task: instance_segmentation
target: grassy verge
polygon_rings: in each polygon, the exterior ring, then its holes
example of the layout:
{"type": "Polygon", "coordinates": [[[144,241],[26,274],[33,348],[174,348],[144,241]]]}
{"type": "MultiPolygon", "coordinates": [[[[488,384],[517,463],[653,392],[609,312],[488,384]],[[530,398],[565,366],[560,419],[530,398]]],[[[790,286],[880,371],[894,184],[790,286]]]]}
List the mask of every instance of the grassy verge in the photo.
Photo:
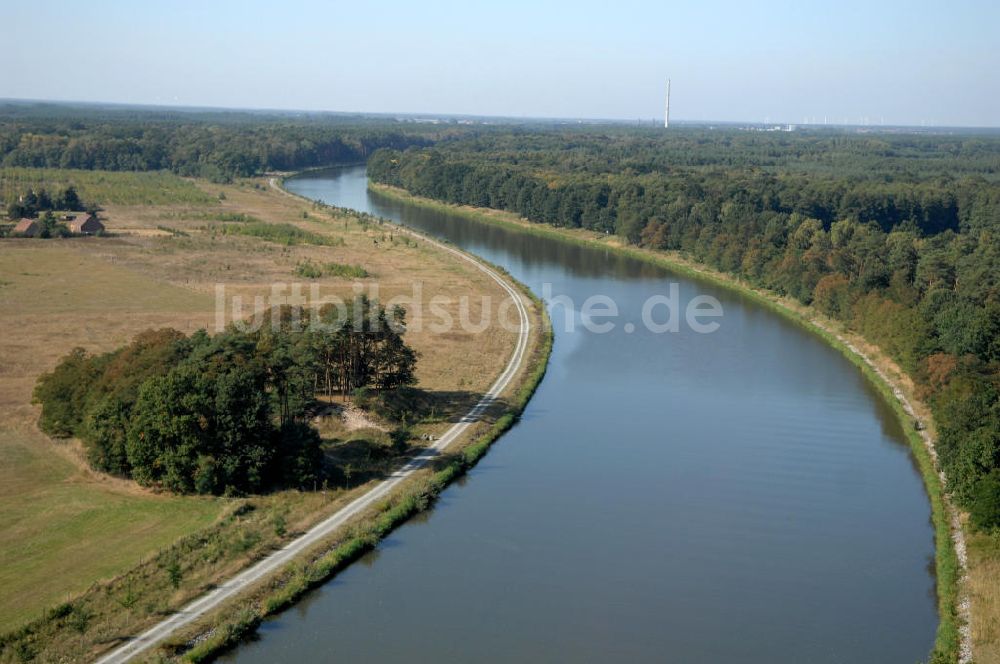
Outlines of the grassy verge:
{"type": "Polygon", "coordinates": [[[612,249],[640,260],[659,265],[677,273],[736,292],[817,334],[856,365],[892,408],[902,426],[919,467],[931,505],[935,537],[935,565],[938,601],[939,623],[932,656],[935,660],[950,661],[957,659],[960,644],[959,587],[962,571],[953,543],[952,515],[955,510],[946,497],[939,472],[928,448],[917,429],[914,417],[907,412],[894,390],[899,389],[876,369],[874,361],[850,346],[843,336],[833,331],[833,325],[809,307],[795,306],[774,294],[756,289],[734,278],[690,261],[679,255],[652,251],[621,245],[616,239],[584,231],[565,229],[526,221],[510,213],[448,204],[415,196],[401,189],[370,182],[370,188],[379,194],[399,201],[525,232],[604,250],[612,249]]]}

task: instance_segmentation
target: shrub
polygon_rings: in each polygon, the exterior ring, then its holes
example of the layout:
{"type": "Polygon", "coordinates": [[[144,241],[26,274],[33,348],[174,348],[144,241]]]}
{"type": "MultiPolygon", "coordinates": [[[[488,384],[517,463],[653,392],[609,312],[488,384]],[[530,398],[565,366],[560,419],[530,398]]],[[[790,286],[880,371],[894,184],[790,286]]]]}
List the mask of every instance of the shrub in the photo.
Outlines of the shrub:
{"type": "Polygon", "coordinates": [[[84,348],[75,348],[49,373],[42,375],[34,391],[33,402],[42,404],[42,410],[39,425],[41,429],[52,436],[67,437],[76,433],[82,421],[88,386],[97,374],[96,368],[84,348]]]}
{"type": "Polygon", "coordinates": [[[369,277],[370,273],[362,267],[357,265],[341,264],[331,262],[324,265],[324,271],[328,276],[359,279],[369,277]]]}
{"type": "Polygon", "coordinates": [[[321,266],[307,260],[298,264],[295,269],[296,276],[309,279],[315,279],[324,276],[359,279],[369,277],[370,273],[362,267],[357,265],[343,264],[332,262],[326,263],[321,266]]]}
{"type": "Polygon", "coordinates": [[[970,519],[974,527],[980,530],[990,530],[1000,527],[1000,471],[994,471],[978,480],[973,491],[970,508],[970,519]]]}
{"type": "Polygon", "coordinates": [[[307,244],[322,245],[336,244],[336,241],[302,229],[287,223],[246,222],[238,224],[227,225],[222,227],[222,233],[226,235],[245,235],[285,245],[307,244]]]}
{"type": "Polygon", "coordinates": [[[302,278],[311,279],[319,278],[323,276],[323,271],[321,267],[309,261],[305,261],[298,264],[295,269],[295,275],[302,278]]]}

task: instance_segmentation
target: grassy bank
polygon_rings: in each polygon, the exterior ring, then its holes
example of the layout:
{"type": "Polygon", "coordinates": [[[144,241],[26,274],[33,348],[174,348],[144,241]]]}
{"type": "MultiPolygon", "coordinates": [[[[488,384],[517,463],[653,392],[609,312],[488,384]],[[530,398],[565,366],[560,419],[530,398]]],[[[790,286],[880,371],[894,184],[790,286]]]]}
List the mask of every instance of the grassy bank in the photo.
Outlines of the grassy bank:
{"type": "MultiPolygon", "coordinates": [[[[670,271],[734,291],[817,334],[856,365],[892,408],[904,431],[920,470],[930,502],[935,533],[935,559],[939,620],[933,659],[943,661],[952,661],[958,658],[961,640],[960,628],[963,622],[959,609],[959,586],[963,572],[953,540],[955,536],[962,537],[961,526],[956,527],[955,509],[947,498],[929,440],[921,436],[916,415],[909,413],[904,403],[906,386],[889,377],[890,373],[902,374],[886,356],[870,346],[864,351],[859,349],[860,339],[855,343],[841,326],[812,309],[772,293],[757,289],[735,278],[695,263],[678,254],[652,251],[623,245],[618,238],[581,230],[559,228],[527,221],[507,212],[454,205],[414,196],[404,190],[370,182],[370,188],[379,194],[400,201],[506,227],[538,236],[548,237],[603,250],[611,249],[634,258],[662,266],[670,271]],[[893,371],[887,371],[882,367],[892,367],[893,371]]],[[[928,410],[917,403],[917,412],[926,419],[928,410]]],[[[911,393],[905,403],[916,402],[911,393]]]]}

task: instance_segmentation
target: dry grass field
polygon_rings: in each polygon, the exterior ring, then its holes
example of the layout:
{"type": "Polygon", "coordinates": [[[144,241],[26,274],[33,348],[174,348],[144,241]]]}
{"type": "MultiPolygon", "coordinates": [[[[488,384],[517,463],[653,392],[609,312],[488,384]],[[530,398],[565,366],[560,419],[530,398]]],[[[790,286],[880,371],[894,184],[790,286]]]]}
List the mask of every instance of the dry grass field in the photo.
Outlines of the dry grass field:
{"type": "MultiPolygon", "coordinates": [[[[493,320],[503,292],[488,277],[463,261],[393,232],[393,228],[333,214],[268,189],[264,181],[249,181],[223,186],[160,175],[152,179],[128,174],[88,175],[91,185],[54,171],[49,180],[74,181],[84,200],[102,203],[110,236],[56,240],[0,239],[0,462],[0,583],[5,599],[0,605],[0,631],[11,629],[102,579],[122,573],[178,538],[218,521],[231,499],[165,496],[87,470],[75,441],[53,441],[38,431],[31,393],[37,378],[76,345],[97,352],[113,349],[144,329],[170,326],[188,332],[216,325],[216,285],[223,284],[228,296],[268,297],[273,284],[301,283],[306,294],[314,283],[324,296],[352,297],[355,281],[339,277],[303,278],[295,272],[302,263],[359,265],[371,275],[361,281],[369,294],[375,286],[380,300],[411,293],[413,283],[421,283],[425,302],[436,295],[451,302],[442,306],[458,321],[460,296],[471,297],[470,320],[481,319],[480,295],[492,296],[493,320]],[[290,224],[309,233],[313,239],[289,244],[224,231],[225,227],[251,223],[247,218],[268,224],[290,224]]],[[[514,344],[514,334],[492,325],[482,332],[430,332],[430,313],[411,309],[407,340],[420,354],[417,386],[450,399],[484,390],[499,373],[514,344]]],[[[294,515],[289,527],[306,524],[326,501],[288,493],[263,499],[294,515]]],[[[30,174],[44,182],[45,174],[30,174]]]]}
{"type": "Polygon", "coordinates": [[[1000,535],[994,534],[971,533],[967,536],[969,561],[969,571],[967,587],[972,606],[971,628],[973,643],[973,650],[976,662],[1000,662],[1000,535]]]}

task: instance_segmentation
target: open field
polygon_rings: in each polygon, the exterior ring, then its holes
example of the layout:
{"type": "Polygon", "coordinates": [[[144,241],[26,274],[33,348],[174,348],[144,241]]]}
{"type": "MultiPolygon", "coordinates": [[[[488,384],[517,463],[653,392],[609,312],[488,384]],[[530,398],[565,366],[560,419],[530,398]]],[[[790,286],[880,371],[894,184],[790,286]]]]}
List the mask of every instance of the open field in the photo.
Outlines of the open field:
{"type": "Polygon", "coordinates": [[[972,609],[971,631],[976,662],[1000,662],[1000,536],[993,534],[973,533],[968,535],[968,553],[969,565],[967,587],[972,609]]]}
{"type": "Polygon", "coordinates": [[[92,581],[119,572],[177,537],[212,522],[222,507],[222,500],[160,496],[136,488],[130,483],[103,478],[87,470],[71,442],[54,442],[37,430],[30,398],[36,376],[53,365],[69,348],[79,345],[93,349],[112,348],[146,327],[172,325],[191,331],[203,320],[212,300],[181,288],[168,286],[53,241],[23,242],[3,246],[0,273],[7,284],[0,289],[0,326],[5,342],[0,348],[0,488],[0,578],[5,600],[0,606],[0,626],[5,628],[38,615],[41,609],[88,587],[92,581]]]}
{"type": "MultiPolygon", "coordinates": [[[[35,379],[75,345],[99,352],[116,348],[142,329],[169,326],[188,332],[215,325],[215,284],[224,284],[227,296],[268,296],[274,283],[318,284],[324,294],[351,297],[353,280],[333,275],[310,279],[295,275],[302,263],[356,265],[372,276],[361,281],[382,299],[411,292],[412,283],[421,282],[425,299],[437,295],[450,299],[445,308],[458,318],[458,297],[470,296],[470,319],[477,322],[482,312],[479,295],[492,295],[492,308],[502,301],[500,287],[461,261],[383,227],[317,209],[250,181],[223,186],[152,174],[176,181],[163,191],[148,175],[87,173],[88,181],[71,173],[84,199],[102,204],[111,237],[58,240],[0,240],[0,329],[6,342],[0,349],[0,554],[5,601],[0,609],[0,632],[12,628],[104,579],[135,569],[136,580],[147,574],[164,576],[152,557],[179,538],[216,522],[224,541],[237,531],[254,541],[237,541],[210,564],[190,566],[181,584],[144,611],[161,610],[186,599],[292,533],[309,525],[354,493],[354,485],[311,494],[288,492],[250,500],[255,517],[232,517],[247,502],[235,499],[163,496],[87,470],[73,441],[51,441],[33,425],[38,411],[29,403],[35,379]],[[247,223],[290,224],[306,233],[306,241],[292,243],[224,231],[226,226],[247,223]],[[154,200],[173,191],[178,199],[153,205],[115,203],[154,200]],[[276,514],[287,527],[275,528],[276,514]],[[324,242],[308,241],[313,234],[324,242]]],[[[417,385],[444,404],[463,402],[485,390],[502,368],[514,343],[514,334],[492,325],[480,333],[457,330],[437,335],[421,325],[421,312],[411,312],[407,340],[420,354],[417,385]]],[[[447,416],[417,426],[417,432],[433,432],[448,427],[447,416]]],[[[337,453],[342,429],[330,424],[332,453],[337,453]]],[[[108,616],[107,632],[120,633],[122,621],[108,616]]]]}

